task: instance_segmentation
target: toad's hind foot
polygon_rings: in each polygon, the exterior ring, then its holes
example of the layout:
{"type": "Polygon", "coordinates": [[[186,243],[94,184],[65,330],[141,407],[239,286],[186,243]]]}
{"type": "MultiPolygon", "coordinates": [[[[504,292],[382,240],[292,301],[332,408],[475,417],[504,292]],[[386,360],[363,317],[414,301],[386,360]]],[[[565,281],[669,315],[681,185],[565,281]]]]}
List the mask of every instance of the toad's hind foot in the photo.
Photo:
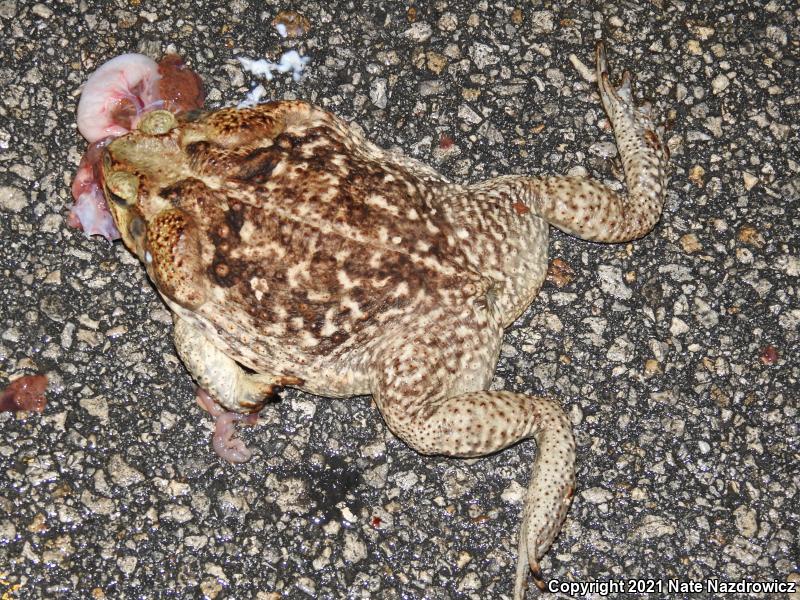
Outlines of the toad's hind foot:
{"type": "Polygon", "coordinates": [[[526,497],[522,525],[520,531],[514,591],[514,600],[520,600],[524,598],[529,571],[534,582],[540,590],[545,591],[545,580],[538,561],[547,549],[558,531],[570,505],[574,490],[574,481],[561,481],[559,485],[543,489],[542,481],[549,483],[552,478],[543,474],[537,477],[537,465],[534,465],[531,484],[526,497]]]}
{"type": "Polygon", "coordinates": [[[538,451],[532,468],[530,484],[526,494],[519,540],[517,565],[514,590],[514,600],[524,599],[528,572],[532,575],[534,583],[543,591],[545,584],[539,560],[547,550],[560,530],[571,502],[575,485],[574,470],[575,447],[568,419],[559,405],[550,399],[536,398],[536,404],[539,423],[534,436],[537,441],[538,451]]]}
{"type": "Polygon", "coordinates": [[[669,150],[662,140],[664,128],[655,124],[650,103],[645,101],[636,106],[632,91],[631,75],[627,70],[623,72],[622,80],[619,86],[615,87],[610,83],[604,45],[599,41],[596,47],[596,65],[598,89],[602,104],[610,119],[624,160],[630,160],[636,155],[624,147],[626,140],[642,154],[650,156],[654,171],[669,159],[669,150]],[[645,148],[641,148],[643,141],[645,148]]]}
{"type": "Polygon", "coordinates": [[[642,121],[641,125],[651,125],[650,129],[662,131],[653,122],[650,102],[645,101],[636,106],[632,91],[632,79],[629,71],[625,70],[622,76],[622,80],[619,86],[615,87],[610,83],[605,48],[603,42],[598,42],[595,52],[596,58],[596,79],[602,104],[610,118],[617,118],[621,112],[627,111],[630,119],[634,115],[642,121]]]}

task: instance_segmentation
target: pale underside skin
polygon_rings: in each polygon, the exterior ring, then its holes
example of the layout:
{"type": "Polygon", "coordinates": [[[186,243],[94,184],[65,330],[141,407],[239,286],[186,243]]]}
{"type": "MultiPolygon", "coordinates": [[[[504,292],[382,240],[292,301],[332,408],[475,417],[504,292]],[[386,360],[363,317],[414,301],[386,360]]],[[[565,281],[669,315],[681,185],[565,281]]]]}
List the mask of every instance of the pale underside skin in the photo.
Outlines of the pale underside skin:
{"type": "MultiPolygon", "coordinates": [[[[279,102],[239,111],[228,109],[180,123],[161,111],[109,146],[104,166],[108,202],[126,245],[138,255],[175,317],[175,342],[179,355],[197,382],[225,409],[239,413],[257,412],[276,386],[288,385],[331,398],[371,393],[389,428],[419,453],[466,457],[484,456],[531,437],[538,447],[523,511],[514,599],[524,597],[529,568],[541,586],[539,560],[559,531],[573,494],[575,449],[569,420],[556,400],[508,391],[487,391],[498,357],[503,331],[535,298],[546,274],[549,224],[587,241],[620,242],[644,236],[661,217],[667,155],[648,113],[634,108],[627,73],[618,91],[609,85],[603,49],[598,45],[597,70],[601,100],[613,126],[629,192],[621,196],[595,180],[572,177],[503,177],[470,186],[453,184],[422,163],[378,149],[333,115],[302,102],[279,102]]],[[[247,460],[238,445],[233,460],[247,460]]]]}

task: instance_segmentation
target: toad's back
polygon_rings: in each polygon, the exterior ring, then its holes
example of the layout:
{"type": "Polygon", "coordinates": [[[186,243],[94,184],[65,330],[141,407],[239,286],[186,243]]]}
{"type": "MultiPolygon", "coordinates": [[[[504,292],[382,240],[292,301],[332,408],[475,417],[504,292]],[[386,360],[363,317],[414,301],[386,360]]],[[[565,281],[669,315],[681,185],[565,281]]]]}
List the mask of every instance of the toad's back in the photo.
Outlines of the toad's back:
{"type": "Polygon", "coordinates": [[[205,305],[195,312],[223,337],[227,347],[246,364],[264,368],[259,356],[287,352],[286,361],[297,364],[314,356],[332,357],[366,346],[382,330],[397,325],[419,327],[449,306],[460,307],[484,285],[459,248],[459,238],[437,207],[438,197],[461,190],[409,159],[396,159],[362,138],[341,121],[303,102],[267,104],[247,111],[221,111],[184,126],[177,143],[183,150],[187,172],[160,193],[191,215],[199,227],[202,269],[210,287],[205,305]]]}

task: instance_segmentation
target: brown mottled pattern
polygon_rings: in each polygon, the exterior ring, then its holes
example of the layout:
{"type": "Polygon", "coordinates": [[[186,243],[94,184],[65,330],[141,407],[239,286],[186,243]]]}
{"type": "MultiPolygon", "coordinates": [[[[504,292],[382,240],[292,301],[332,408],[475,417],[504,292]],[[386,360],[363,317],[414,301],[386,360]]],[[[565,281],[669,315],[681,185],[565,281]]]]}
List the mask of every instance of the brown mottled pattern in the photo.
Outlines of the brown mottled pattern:
{"type": "MultiPolygon", "coordinates": [[[[597,71],[601,98],[615,131],[629,192],[622,195],[591,179],[568,177],[502,177],[470,186],[454,184],[418,161],[379,149],[337,117],[304,102],[275,102],[249,109],[187,115],[171,124],[169,114],[159,114],[165,134],[135,131],[108,145],[103,167],[107,175],[120,171],[137,176],[130,201],[109,204],[125,244],[140,257],[175,317],[175,346],[193,377],[226,409],[239,412],[258,410],[274,385],[289,384],[328,397],[371,393],[391,430],[421,453],[471,457],[497,451],[523,439],[534,438],[538,446],[523,514],[514,597],[522,599],[529,570],[541,584],[538,560],[558,533],[573,493],[575,448],[567,416],[555,400],[508,391],[487,391],[498,357],[503,331],[533,300],[546,275],[549,224],[587,240],[618,242],[642,237],[660,217],[666,180],[666,150],[648,114],[634,107],[627,78],[617,90],[609,85],[603,51],[598,48],[597,71]]],[[[131,176],[119,173],[116,180],[130,183],[131,176]]]]}
{"type": "MultiPolygon", "coordinates": [[[[240,146],[228,149],[214,142],[194,141],[185,146],[191,167],[210,181],[208,187],[195,177],[176,184],[180,205],[201,227],[215,253],[206,270],[210,280],[219,287],[218,298],[205,308],[210,313],[226,313],[218,320],[223,330],[247,328],[264,347],[295,345],[301,332],[307,360],[322,354],[329,362],[349,349],[359,349],[378,336],[378,330],[414,306],[413,315],[442,302],[442,297],[459,304],[489,287],[469,261],[443,211],[434,208],[444,184],[424,181],[402,168],[380,163],[350,137],[350,129],[327,113],[308,108],[313,117],[303,130],[297,125],[271,139],[258,139],[258,147],[240,146]],[[283,323],[271,335],[260,332],[264,323],[283,323]],[[246,241],[241,234],[242,223],[247,223],[246,241]],[[214,197],[214,207],[206,206],[208,197],[214,197]]],[[[273,368],[270,357],[244,362],[257,370],[273,368]]]]}

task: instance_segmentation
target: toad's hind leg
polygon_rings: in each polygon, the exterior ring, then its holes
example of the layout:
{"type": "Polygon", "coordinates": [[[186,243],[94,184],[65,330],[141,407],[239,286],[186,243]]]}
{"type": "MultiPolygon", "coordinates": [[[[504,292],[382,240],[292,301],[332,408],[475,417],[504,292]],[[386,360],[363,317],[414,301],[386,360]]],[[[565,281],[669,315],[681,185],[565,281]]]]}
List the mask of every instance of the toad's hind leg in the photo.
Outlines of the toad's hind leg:
{"type": "Polygon", "coordinates": [[[660,219],[667,180],[666,173],[669,153],[651,116],[649,107],[636,107],[632,96],[630,75],[626,72],[619,87],[615,88],[610,84],[603,44],[599,43],[596,50],[596,71],[600,97],[613,129],[623,166],[628,194],[619,194],[597,181],[582,177],[501,177],[473,186],[476,191],[492,191],[496,194],[505,195],[527,207],[533,214],[564,231],[584,239],[602,242],[621,242],[636,239],[648,233],[660,219]]]}
{"type": "Polygon", "coordinates": [[[627,196],[618,194],[598,182],[589,179],[568,177],[545,177],[532,186],[532,204],[550,223],[563,230],[584,239],[607,242],[619,242],[640,238],[650,231],[660,218],[666,184],[666,168],[669,154],[651,117],[649,107],[637,108],[632,97],[630,73],[624,72],[620,87],[616,88],[610,84],[604,46],[598,42],[596,49],[596,68],[598,88],[601,100],[612,126],[623,165],[628,192],[627,196]]]}
{"type": "Polygon", "coordinates": [[[418,452],[461,457],[478,457],[498,451],[524,439],[535,438],[537,450],[526,495],[520,536],[514,595],[514,600],[521,600],[525,592],[528,570],[532,571],[537,585],[543,585],[538,562],[559,531],[570,503],[574,486],[575,445],[569,421],[560,405],[553,400],[505,391],[476,391],[447,396],[448,382],[437,375],[446,372],[442,361],[437,361],[430,350],[417,345],[417,355],[413,361],[388,360],[375,371],[373,394],[378,407],[391,430],[418,452]]]}

